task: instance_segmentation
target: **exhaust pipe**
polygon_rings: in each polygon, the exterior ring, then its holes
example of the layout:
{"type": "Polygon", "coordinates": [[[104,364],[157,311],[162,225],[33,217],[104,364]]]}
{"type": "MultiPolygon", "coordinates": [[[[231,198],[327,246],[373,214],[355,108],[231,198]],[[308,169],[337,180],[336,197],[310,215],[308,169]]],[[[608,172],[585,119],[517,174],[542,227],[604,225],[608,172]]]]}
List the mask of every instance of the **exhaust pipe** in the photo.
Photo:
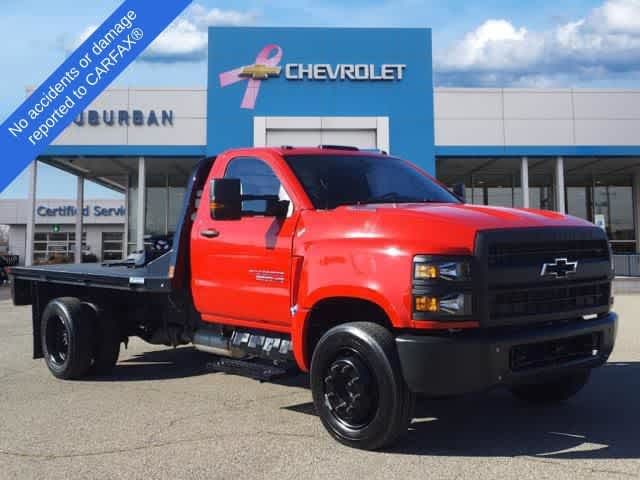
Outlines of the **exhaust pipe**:
{"type": "Polygon", "coordinates": [[[205,329],[200,329],[195,332],[192,342],[197,350],[213,354],[237,359],[245,357],[246,355],[244,351],[240,349],[232,347],[228,338],[223,336],[218,333],[205,329]]]}

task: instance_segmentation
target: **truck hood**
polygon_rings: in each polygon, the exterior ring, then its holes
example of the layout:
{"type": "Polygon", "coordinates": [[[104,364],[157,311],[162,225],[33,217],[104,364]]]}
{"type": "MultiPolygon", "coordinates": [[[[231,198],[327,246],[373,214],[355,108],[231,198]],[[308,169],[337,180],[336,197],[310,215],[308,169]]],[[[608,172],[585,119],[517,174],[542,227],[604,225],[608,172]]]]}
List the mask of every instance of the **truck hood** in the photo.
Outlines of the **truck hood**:
{"type": "Polygon", "coordinates": [[[320,229],[324,238],[337,236],[342,238],[383,239],[389,244],[402,245],[422,251],[428,251],[452,254],[469,254],[473,252],[476,234],[479,230],[554,227],[596,227],[584,220],[550,211],[529,209],[518,209],[460,204],[420,204],[385,204],[346,206],[327,213],[320,229]]]}
{"type": "Polygon", "coordinates": [[[421,218],[428,218],[433,221],[443,221],[450,224],[462,224],[476,230],[503,228],[518,228],[556,226],[594,226],[585,220],[546,210],[509,208],[463,204],[419,203],[421,204],[386,204],[366,205],[343,207],[348,209],[364,211],[373,211],[385,216],[391,216],[421,218]]]}

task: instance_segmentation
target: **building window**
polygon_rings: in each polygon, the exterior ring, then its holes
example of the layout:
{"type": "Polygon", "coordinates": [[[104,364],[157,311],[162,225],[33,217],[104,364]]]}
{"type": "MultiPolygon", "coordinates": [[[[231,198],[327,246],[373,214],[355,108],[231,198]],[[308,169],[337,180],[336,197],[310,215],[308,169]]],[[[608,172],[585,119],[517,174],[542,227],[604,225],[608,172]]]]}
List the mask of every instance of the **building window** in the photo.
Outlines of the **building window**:
{"type": "Polygon", "coordinates": [[[137,186],[138,178],[136,174],[129,177],[128,199],[127,218],[128,229],[127,250],[128,255],[136,250],[137,226],[138,200],[138,191],[137,186]]]}
{"type": "Polygon", "coordinates": [[[166,175],[149,175],[146,179],[146,201],[145,224],[145,234],[160,235],[168,233],[167,223],[168,207],[168,187],[166,175]]]}
{"type": "Polygon", "coordinates": [[[441,158],[437,159],[437,178],[447,185],[452,186],[457,183],[463,183],[466,187],[465,193],[467,202],[472,204],[508,207],[522,207],[523,203],[520,181],[520,160],[516,158],[441,158]]]}
{"type": "MultiPolygon", "coordinates": [[[[567,213],[603,226],[606,230],[614,253],[624,254],[638,251],[635,235],[633,189],[631,183],[632,172],[640,163],[640,158],[570,157],[564,159],[565,202],[567,213]]],[[[468,158],[437,158],[436,162],[438,179],[451,186],[458,182],[466,184],[466,202],[482,205],[495,205],[520,208],[523,204],[520,176],[521,158],[493,158],[473,157],[468,158]]],[[[534,157],[529,159],[529,203],[531,208],[553,210],[557,209],[556,186],[556,157],[534,157]]]]}
{"type": "Polygon", "coordinates": [[[613,252],[617,254],[629,254],[637,251],[635,233],[633,191],[631,179],[631,172],[638,160],[634,158],[575,157],[565,159],[565,175],[567,212],[571,215],[583,218],[598,225],[604,226],[610,241],[613,252]]]}
{"type": "Polygon", "coordinates": [[[604,222],[614,253],[635,253],[635,235],[633,213],[632,186],[595,186],[593,196],[593,211],[594,221],[598,220],[595,216],[600,215],[604,222]]]}
{"type": "MultiPolygon", "coordinates": [[[[174,234],[181,219],[182,210],[186,188],[183,186],[173,186],[170,184],[168,194],[168,234],[174,234]]],[[[176,180],[175,185],[180,185],[180,180],[176,180]]]]}
{"type": "MultiPolygon", "coordinates": [[[[175,159],[154,158],[148,157],[147,162],[148,173],[145,182],[145,222],[144,235],[173,235],[181,219],[183,201],[191,172],[198,160],[193,158],[181,158],[179,164],[173,164],[175,159]]],[[[129,177],[128,202],[128,239],[126,239],[128,254],[136,251],[138,200],[138,175],[134,174],[129,177]]]]}
{"type": "Polygon", "coordinates": [[[124,234],[121,232],[102,232],[102,261],[117,260],[123,259],[124,249],[124,234]]]}
{"type": "MultiPolygon", "coordinates": [[[[75,261],[75,232],[40,232],[34,234],[34,264],[53,263],[71,263],[75,261]]],[[[86,232],[83,232],[83,250],[86,249],[86,232]]]]}

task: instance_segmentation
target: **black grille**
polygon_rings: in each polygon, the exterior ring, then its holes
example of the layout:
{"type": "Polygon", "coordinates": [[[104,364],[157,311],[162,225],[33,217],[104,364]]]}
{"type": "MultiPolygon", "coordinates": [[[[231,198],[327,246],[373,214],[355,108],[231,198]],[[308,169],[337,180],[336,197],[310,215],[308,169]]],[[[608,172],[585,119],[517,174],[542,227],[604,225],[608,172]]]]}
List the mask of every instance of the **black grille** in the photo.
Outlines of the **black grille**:
{"type": "Polygon", "coordinates": [[[483,325],[491,327],[505,326],[579,318],[584,315],[606,313],[610,307],[612,273],[608,242],[604,231],[595,227],[543,227],[535,228],[486,230],[477,234],[475,252],[478,259],[475,289],[477,293],[475,307],[483,325]],[[575,269],[563,275],[543,274],[545,264],[551,267],[565,265],[564,258],[568,264],[575,265],[575,269]]]}
{"type": "Polygon", "coordinates": [[[498,319],[509,317],[515,317],[561,313],[608,306],[610,297],[610,284],[607,280],[595,283],[579,284],[565,283],[561,285],[520,287],[516,289],[505,289],[490,291],[489,296],[490,314],[491,318],[498,319]]]}
{"type": "Polygon", "coordinates": [[[560,258],[568,258],[572,261],[588,259],[608,258],[608,245],[606,240],[573,240],[569,241],[502,243],[497,243],[489,246],[488,261],[489,266],[504,266],[528,264],[537,264],[560,258]]]}

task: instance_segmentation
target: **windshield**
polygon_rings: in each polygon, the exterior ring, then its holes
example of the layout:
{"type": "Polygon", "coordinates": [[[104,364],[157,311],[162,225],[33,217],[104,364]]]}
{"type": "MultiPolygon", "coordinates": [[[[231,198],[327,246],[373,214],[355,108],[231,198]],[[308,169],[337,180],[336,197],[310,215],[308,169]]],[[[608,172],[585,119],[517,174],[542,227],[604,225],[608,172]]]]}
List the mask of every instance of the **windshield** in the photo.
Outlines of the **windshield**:
{"type": "Polygon", "coordinates": [[[285,159],[305,189],[315,208],[320,209],[332,209],[342,205],[403,202],[410,203],[460,203],[460,199],[414,168],[406,161],[392,157],[347,155],[286,155],[285,159]]]}

